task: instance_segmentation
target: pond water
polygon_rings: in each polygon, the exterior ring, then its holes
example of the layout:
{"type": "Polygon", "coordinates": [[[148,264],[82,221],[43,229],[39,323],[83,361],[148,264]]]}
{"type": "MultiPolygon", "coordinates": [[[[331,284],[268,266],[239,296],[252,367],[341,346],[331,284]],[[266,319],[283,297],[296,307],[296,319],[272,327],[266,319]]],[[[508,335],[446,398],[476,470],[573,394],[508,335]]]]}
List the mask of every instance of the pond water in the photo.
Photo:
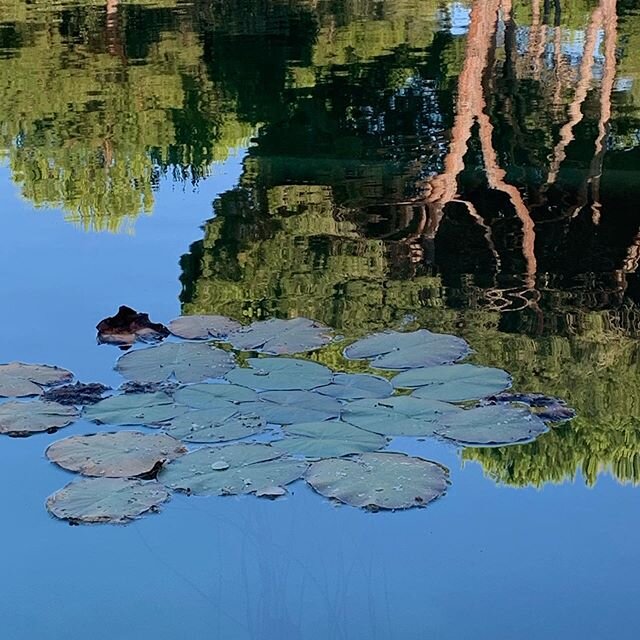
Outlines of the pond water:
{"type": "MultiPolygon", "coordinates": [[[[640,279],[640,15],[635,0],[349,0],[339,3],[317,0],[6,0],[0,3],[0,271],[0,360],[57,364],[73,371],[79,380],[119,386],[115,347],[96,344],[95,324],[125,303],[164,323],[181,314],[224,314],[242,321],[303,316],[323,321],[350,340],[380,328],[424,328],[464,336],[473,348],[472,362],[504,368],[513,375],[515,390],[560,396],[578,415],[529,444],[483,449],[397,439],[393,448],[440,461],[450,467],[452,485],[446,496],[424,509],[377,514],[331,504],[300,482],[282,499],[174,497],[161,512],[123,526],[70,526],[47,515],[43,501],[72,477],[44,459],[44,448],[61,435],[0,439],[3,574],[0,596],[0,633],[5,640],[134,639],[449,639],[636,638],[640,510],[640,279]]],[[[347,366],[334,345],[312,356],[335,367],[347,366]]],[[[82,419],[61,433],[65,435],[108,430],[82,419]]]]}

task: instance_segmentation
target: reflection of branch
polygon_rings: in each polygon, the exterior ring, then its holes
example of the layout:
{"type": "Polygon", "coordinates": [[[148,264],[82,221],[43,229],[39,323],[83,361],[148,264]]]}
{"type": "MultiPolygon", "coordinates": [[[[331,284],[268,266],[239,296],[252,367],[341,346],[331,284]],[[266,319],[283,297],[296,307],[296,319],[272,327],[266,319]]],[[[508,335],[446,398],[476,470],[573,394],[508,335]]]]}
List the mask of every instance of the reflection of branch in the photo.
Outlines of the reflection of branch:
{"type": "Polygon", "coordinates": [[[491,227],[486,223],[473,204],[467,200],[455,199],[451,201],[464,205],[469,214],[474,220],[484,231],[484,237],[491,252],[494,257],[496,264],[496,269],[500,270],[501,264],[501,260],[493,239],[491,227]]]}
{"type": "Polygon", "coordinates": [[[533,0],[532,5],[532,24],[529,33],[529,41],[528,46],[529,54],[532,60],[531,67],[534,75],[537,79],[540,75],[541,59],[544,53],[544,49],[546,42],[546,27],[541,18],[541,0],[533,0]]]}

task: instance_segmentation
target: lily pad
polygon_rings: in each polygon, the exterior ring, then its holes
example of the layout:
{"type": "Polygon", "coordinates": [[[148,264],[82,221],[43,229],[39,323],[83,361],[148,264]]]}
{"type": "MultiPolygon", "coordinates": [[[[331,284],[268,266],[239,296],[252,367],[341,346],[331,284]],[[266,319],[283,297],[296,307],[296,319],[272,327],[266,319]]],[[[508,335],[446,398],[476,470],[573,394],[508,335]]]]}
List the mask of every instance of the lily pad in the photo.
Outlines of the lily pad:
{"type": "Polygon", "coordinates": [[[38,400],[27,402],[12,401],[0,404],[0,434],[15,436],[27,436],[35,433],[51,431],[69,425],[78,417],[79,413],[75,407],[62,405],[58,403],[38,400]]]}
{"type": "Polygon", "coordinates": [[[174,378],[181,383],[201,382],[206,379],[220,377],[234,368],[235,364],[233,355],[223,350],[206,344],[196,343],[166,343],[158,346],[137,350],[126,354],[118,360],[116,368],[123,376],[129,379],[141,382],[160,382],[174,378]]]}
{"type": "Polygon", "coordinates": [[[371,510],[386,509],[402,509],[424,506],[444,494],[449,486],[449,473],[446,468],[434,462],[398,453],[366,453],[348,458],[336,458],[318,461],[312,464],[304,479],[320,494],[346,504],[371,510]]]}
{"type": "Polygon", "coordinates": [[[382,377],[366,374],[336,373],[331,384],[314,389],[319,393],[343,400],[353,400],[369,398],[384,398],[393,394],[393,388],[389,381],[382,377]]]}
{"type": "Polygon", "coordinates": [[[256,322],[231,334],[228,339],[234,348],[244,350],[258,350],[264,353],[275,355],[293,354],[315,350],[331,342],[332,338],[331,329],[317,322],[304,318],[297,318],[288,320],[272,319],[265,321],[256,322]]]}
{"type": "Polygon", "coordinates": [[[119,478],[153,475],[160,465],[185,454],[187,450],[179,441],[165,434],[149,434],[127,431],[121,431],[113,433],[102,433],[87,435],[75,435],[53,443],[45,452],[48,459],[65,469],[88,476],[119,478]]]}
{"type": "Polygon", "coordinates": [[[84,415],[87,419],[101,423],[127,425],[157,425],[188,411],[188,407],[176,404],[170,396],[162,392],[142,394],[127,394],[109,397],[87,408],[84,415]]]}
{"type": "Polygon", "coordinates": [[[165,431],[174,437],[188,442],[199,443],[217,443],[240,439],[255,435],[263,431],[266,425],[265,419],[256,414],[241,412],[237,406],[223,401],[218,401],[228,406],[228,411],[220,406],[213,408],[190,411],[173,419],[164,427],[165,431]]]}
{"type": "Polygon", "coordinates": [[[442,417],[442,425],[436,430],[437,434],[461,444],[473,446],[487,446],[506,445],[531,441],[548,430],[544,422],[539,418],[526,409],[515,408],[507,405],[496,405],[473,408],[442,417]]]}
{"type": "Polygon", "coordinates": [[[480,399],[502,391],[510,386],[512,381],[508,373],[500,369],[469,364],[460,364],[456,365],[443,365],[406,370],[395,376],[391,381],[394,387],[406,389],[416,388],[413,397],[439,400],[453,402],[480,399]]]}
{"type": "Polygon", "coordinates": [[[182,316],[171,321],[168,327],[172,334],[185,339],[192,340],[203,340],[212,338],[220,340],[225,339],[233,332],[241,328],[241,324],[225,316],[213,315],[193,315],[189,316],[182,316]]]}
{"type": "Polygon", "coordinates": [[[309,391],[270,391],[259,394],[260,401],[244,405],[252,411],[265,418],[267,422],[275,424],[288,424],[321,421],[339,417],[342,409],[342,404],[336,399],[309,391]]]}
{"type": "Polygon", "coordinates": [[[70,381],[74,375],[69,371],[55,366],[27,364],[19,362],[12,362],[5,364],[0,364],[0,397],[23,397],[41,395],[44,387],[70,381]]]}
{"type": "Polygon", "coordinates": [[[234,495],[260,492],[275,486],[282,487],[303,476],[307,466],[304,462],[283,458],[281,452],[268,445],[256,443],[241,443],[221,447],[206,447],[195,451],[171,463],[160,471],[159,480],[172,489],[200,495],[234,495]]]}
{"type": "Polygon", "coordinates": [[[434,366],[454,362],[470,354],[470,349],[466,341],[461,338],[446,334],[433,333],[424,329],[411,332],[384,331],[361,339],[346,348],[343,355],[350,359],[372,359],[371,366],[378,368],[392,370],[434,366]]]}
{"type": "Polygon", "coordinates": [[[157,509],[161,504],[169,499],[169,492],[160,483],[118,478],[88,478],[69,484],[48,498],[46,504],[47,510],[55,517],[75,523],[125,523],[149,511],[157,509]]]}
{"type": "Polygon", "coordinates": [[[374,451],[381,449],[388,443],[385,437],[366,431],[341,421],[325,421],[296,424],[283,427],[283,431],[287,437],[274,443],[273,446],[282,451],[293,454],[316,458],[333,457],[339,457],[350,454],[374,451]]]}
{"type": "Polygon", "coordinates": [[[236,368],[226,374],[225,378],[231,383],[257,390],[269,391],[276,390],[307,390],[329,384],[333,378],[333,374],[330,369],[318,363],[292,358],[248,358],[249,368],[236,368]]]}
{"type": "Polygon", "coordinates": [[[347,404],[343,410],[342,417],[344,421],[366,430],[383,435],[394,436],[426,436],[433,435],[438,426],[438,422],[443,416],[463,411],[456,406],[435,400],[421,399],[408,396],[396,396],[382,400],[368,399],[360,400],[347,404]]]}
{"type": "Polygon", "coordinates": [[[221,400],[237,403],[249,402],[258,400],[258,395],[254,390],[242,386],[231,384],[205,383],[201,383],[180,388],[174,394],[174,400],[178,403],[186,405],[190,407],[205,409],[210,407],[214,404],[221,400]]]}

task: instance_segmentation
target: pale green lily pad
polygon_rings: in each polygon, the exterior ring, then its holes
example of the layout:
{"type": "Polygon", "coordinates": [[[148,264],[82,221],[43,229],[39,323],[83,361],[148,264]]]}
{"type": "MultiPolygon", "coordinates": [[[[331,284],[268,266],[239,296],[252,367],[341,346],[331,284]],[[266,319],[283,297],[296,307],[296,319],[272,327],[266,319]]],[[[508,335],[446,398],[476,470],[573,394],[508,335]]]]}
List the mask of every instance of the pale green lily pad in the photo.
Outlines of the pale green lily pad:
{"type": "Polygon", "coordinates": [[[319,393],[343,400],[355,400],[369,398],[384,398],[393,394],[393,388],[389,381],[381,377],[368,374],[336,373],[331,384],[314,389],[319,393]]]}
{"type": "Polygon", "coordinates": [[[256,322],[231,334],[228,339],[234,348],[244,350],[258,350],[264,353],[274,355],[282,355],[306,352],[317,349],[331,342],[332,338],[331,329],[317,322],[304,318],[297,318],[288,320],[274,319],[256,322]]]}
{"type": "Polygon", "coordinates": [[[198,343],[166,343],[161,345],[133,351],[122,356],[116,364],[116,370],[128,379],[143,382],[162,382],[173,378],[181,383],[201,382],[206,379],[220,377],[235,367],[234,355],[208,344],[198,343]]]}
{"type": "Polygon", "coordinates": [[[213,408],[191,411],[172,420],[164,427],[165,431],[174,437],[188,442],[199,443],[218,443],[241,439],[258,434],[266,427],[265,419],[255,413],[245,412],[235,405],[226,402],[230,410],[226,411],[220,406],[213,408]]]}
{"type": "Polygon", "coordinates": [[[74,377],[71,372],[55,366],[28,364],[17,362],[12,362],[5,364],[0,364],[0,397],[23,397],[39,395],[43,393],[43,387],[70,381],[74,377]]]}
{"type": "Polygon", "coordinates": [[[26,436],[36,433],[51,431],[69,425],[78,418],[79,412],[75,407],[62,405],[56,402],[35,400],[28,402],[13,401],[0,404],[0,434],[15,436],[26,436]]]}
{"type": "Polygon", "coordinates": [[[442,420],[442,425],[436,430],[437,434],[464,445],[477,446],[493,446],[513,444],[531,441],[548,430],[547,425],[539,418],[526,409],[515,408],[507,405],[490,406],[474,408],[445,416],[442,420]]]}
{"type": "Polygon", "coordinates": [[[286,438],[273,443],[274,447],[287,453],[316,458],[333,457],[339,457],[350,454],[374,451],[381,449],[387,444],[386,438],[377,434],[363,430],[341,421],[325,421],[296,424],[283,427],[286,438]]]}
{"type": "Polygon", "coordinates": [[[317,363],[293,358],[248,358],[249,368],[237,368],[227,373],[224,377],[231,383],[257,390],[269,391],[274,390],[306,390],[329,384],[333,378],[333,374],[330,369],[317,363]]]}
{"type": "Polygon", "coordinates": [[[173,334],[184,339],[195,340],[215,339],[220,340],[226,339],[231,333],[241,328],[241,324],[225,316],[213,315],[193,315],[189,316],[182,316],[173,320],[169,323],[168,328],[173,334]]]}
{"type": "Polygon", "coordinates": [[[479,399],[501,392],[511,386],[512,380],[508,373],[500,369],[469,364],[460,364],[456,365],[444,365],[406,370],[400,373],[393,378],[391,382],[396,388],[409,389],[415,388],[412,397],[423,398],[454,402],[479,399]]]}
{"type": "Polygon", "coordinates": [[[267,422],[275,424],[288,424],[321,421],[339,417],[342,409],[341,403],[333,398],[309,391],[270,391],[259,394],[260,402],[248,403],[243,406],[264,417],[267,422]]]}
{"type": "Polygon", "coordinates": [[[212,383],[200,383],[180,388],[174,394],[174,398],[175,402],[194,408],[206,409],[221,400],[237,403],[249,402],[258,400],[258,395],[254,390],[241,386],[232,384],[212,383]]]}
{"type": "Polygon", "coordinates": [[[398,453],[365,453],[349,458],[333,458],[316,462],[311,465],[305,477],[306,481],[319,493],[324,496],[352,506],[373,510],[384,509],[404,509],[424,506],[444,494],[449,486],[449,473],[446,468],[434,462],[398,453]]]}
{"type": "Polygon", "coordinates": [[[46,509],[55,517],[75,523],[126,523],[149,511],[156,510],[161,504],[169,499],[170,495],[166,488],[156,482],[144,482],[137,480],[118,478],[87,478],[70,484],[47,498],[46,509]]]}
{"type": "Polygon", "coordinates": [[[412,332],[383,331],[364,338],[348,346],[344,351],[345,358],[354,359],[372,359],[371,366],[376,368],[392,370],[434,366],[454,362],[470,354],[470,349],[466,341],[461,338],[446,334],[433,333],[424,329],[412,332]]]}
{"type": "Polygon", "coordinates": [[[342,417],[344,421],[366,430],[383,435],[394,436],[426,436],[433,435],[438,426],[438,422],[445,415],[462,411],[460,408],[440,401],[414,398],[409,396],[396,396],[380,400],[370,399],[359,400],[349,403],[343,407],[342,417]]]}
{"type": "Polygon", "coordinates": [[[85,409],[85,417],[90,420],[101,423],[125,425],[140,425],[155,426],[188,411],[188,407],[176,404],[170,396],[163,392],[154,393],[128,394],[109,397],[85,409]]]}
{"type": "Polygon", "coordinates": [[[281,452],[268,445],[256,443],[240,443],[221,447],[206,447],[193,452],[171,463],[162,469],[159,475],[159,480],[172,489],[199,495],[234,495],[261,492],[267,489],[284,486],[300,478],[305,472],[307,465],[299,461],[283,458],[281,452]]]}
{"type": "Polygon", "coordinates": [[[140,432],[120,431],[112,433],[100,433],[88,435],[75,435],[53,443],[46,451],[47,458],[64,469],[88,476],[118,478],[152,475],[164,463],[182,456],[188,451],[181,442],[165,434],[145,434],[140,432]]]}

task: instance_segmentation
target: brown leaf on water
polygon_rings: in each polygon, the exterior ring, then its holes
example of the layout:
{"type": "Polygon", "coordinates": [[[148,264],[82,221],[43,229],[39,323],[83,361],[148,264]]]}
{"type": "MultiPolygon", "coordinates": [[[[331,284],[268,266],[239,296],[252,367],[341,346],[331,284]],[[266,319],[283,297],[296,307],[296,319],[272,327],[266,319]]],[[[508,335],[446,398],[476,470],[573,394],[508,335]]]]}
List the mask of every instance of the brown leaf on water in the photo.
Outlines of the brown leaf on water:
{"type": "Polygon", "coordinates": [[[163,324],[151,322],[147,313],[140,313],[129,307],[122,305],[115,316],[104,318],[96,327],[98,343],[115,345],[123,349],[128,349],[137,341],[148,343],[156,343],[161,341],[171,333],[163,324]]]}

